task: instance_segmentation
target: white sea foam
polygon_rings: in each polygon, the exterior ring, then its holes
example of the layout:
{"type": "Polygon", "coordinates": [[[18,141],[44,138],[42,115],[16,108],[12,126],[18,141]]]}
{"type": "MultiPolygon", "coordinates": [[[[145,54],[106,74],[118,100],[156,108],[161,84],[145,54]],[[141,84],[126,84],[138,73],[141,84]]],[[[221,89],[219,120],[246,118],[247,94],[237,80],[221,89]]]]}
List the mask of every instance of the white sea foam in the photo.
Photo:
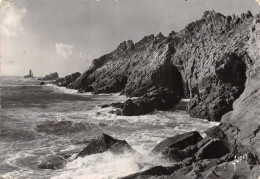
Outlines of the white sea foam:
{"type": "Polygon", "coordinates": [[[127,153],[120,155],[114,155],[109,152],[104,152],[104,153],[87,156],[83,158],[79,157],[79,158],[67,164],[66,167],[59,175],[52,177],[52,179],[67,179],[71,178],[76,179],[86,179],[84,178],[95,179],[118,178],[147,169],[153,166],[158,165],[169,165],[169,163],[159,159],[152,156],[142,156],[137,154],[135,155],[127,153]]]}

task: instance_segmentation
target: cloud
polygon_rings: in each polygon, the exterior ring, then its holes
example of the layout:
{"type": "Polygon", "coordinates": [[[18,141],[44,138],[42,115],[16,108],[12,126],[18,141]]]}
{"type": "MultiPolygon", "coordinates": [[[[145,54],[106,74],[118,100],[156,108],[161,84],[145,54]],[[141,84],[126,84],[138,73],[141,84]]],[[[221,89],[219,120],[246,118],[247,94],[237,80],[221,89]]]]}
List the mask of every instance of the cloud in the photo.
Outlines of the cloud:
{"type": "Polygon", "coordinates": [[[82,59],[86,61],[86,62],[90,62],[93,58],[88,54],[83,52],[79,52],[79,54],[78,54],[81,60],[82,59]]]}
{"type": "Polygon", "coordinates": [[[2,34],[8,37],[12,37],[17,36],[18,33],[22,31],[23,31],[22,22],[27,12],[27,9],[25,8],[16,8],[15,6],[8,4],[7,5],[3,7],[3,11],[1,14],[1,15],[3,19],[1,25],[2,30],[2,34]]]}
{"type": "Polygon", "coordinates": [[[55,45],[56,53],[62,57],[63,58],[68,58],[71,54],[72,56],[73,50],[74,47],[70,45],[61,43],[56,43],[55,45]]]}
{"type": "Polygon", "coordinates": [[[260,6],[260,0],[256,0],[256,3],[257,1],[260,6]]]}

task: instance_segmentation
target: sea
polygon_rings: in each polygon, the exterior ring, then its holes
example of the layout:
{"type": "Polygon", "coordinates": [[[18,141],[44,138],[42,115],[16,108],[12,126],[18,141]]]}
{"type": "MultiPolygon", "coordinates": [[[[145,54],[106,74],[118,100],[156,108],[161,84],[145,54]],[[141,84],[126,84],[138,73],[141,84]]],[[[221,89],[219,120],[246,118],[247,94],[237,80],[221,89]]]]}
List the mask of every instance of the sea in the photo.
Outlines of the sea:
{"type": "Polygon", "coordinates": [[[192,118],[183,110],[156,111],[147,115],[137,116],[120,116],[112,113],[113,107],[101,108],[102,105],[117,102],[122,102],[128,99],[127,97],[119,94],[104,94],[94,95],[90,93],[79,93],[75,90],[49,85],[39,86],[40,81],[35,78],[31,79],[25,79],[21,77],[0,76],[0,83],[1,104],[0,115],[0,178],[9,179],[19,178],[30,179],[38,178],[67,179],[110,179],[123,177],[133,173],[142,171],[154,166],[167,166],[171,163],[149,153],[161,141],[169,137],[186,132],[197,130],[204,136],[204,131],[209,128],[218,124],[218,123],[196,118],[192,118]],[[125,140],[141,155],[137,155],[132,153],[125,153],[121,155],[115,155],[109,152],[100,153],[76,159],[76,155],[88,145],[91,140],[101,135],[103,133],[107,134],[117,139],[125,140]],[[64,168],[55,170],[49,169],[39,169],[39,165],[58,156],[62,157],[66,160],[66,164],[64,168]]]}

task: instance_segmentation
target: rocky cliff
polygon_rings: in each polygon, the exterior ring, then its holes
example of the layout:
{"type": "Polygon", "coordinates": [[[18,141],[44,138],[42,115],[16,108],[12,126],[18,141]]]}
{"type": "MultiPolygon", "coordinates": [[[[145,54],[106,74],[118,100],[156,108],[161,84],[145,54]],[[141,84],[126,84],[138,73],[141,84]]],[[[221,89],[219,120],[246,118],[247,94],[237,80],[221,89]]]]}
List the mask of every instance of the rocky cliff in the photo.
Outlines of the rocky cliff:
{"type": "Polygon", "coordinates": [[[200,20],[190,24],[184,29],[178,33],[172,32],[167,38],[161,34],[147,36],[135,44],[131,41],[123,42],[118,46],[116,50],[99,58],[94,60],[92,66],[73,83],[68,87],[86,91],[92,91],[95,93],[109,93],[118,92],[130,96],[141,96],[151,89],[163,87],[171,90],[180,96],[192,98],[189,107],[189,113],[195,117],[206,118],[210,120],[219,121],[224,114],[232,110],[232,104],[241,94],[244,90],[247,77],[246,72],[250,67],[253,62],[249,54],[247,45],[249,40],[250,29],[254,18],[250,11],[240,16],[225,16],[219,13],[212,11],[207,11],[200,20]]]}
{"type": "Polygon", "coordinates": [[[190,98],[188,109],[189,114],[194,117],[204,118],[214,121],[221,121],[229,124],[236,129],[236,134],[226,128],[222,130],[242,144],[259,153],[260,141],[260,97],[260,61],[259,57],[260,53],[260,15],[253,16],[250,11],[239,16],[234,15],[227,16],[211,11],[206,11],[201,19],[188,25],[187,27],[178,33],[174,32],[170,33],[168,37],[163,36],[162,34],[146,36],[140,41],[136,43],[129,41],[121,43],[116,50],[99,58],[94,60],[92,66],[74,82],[69,85],[70,88],[74,88],[83,91],[91,91],[95,93],[109,93],[120,92],[128,96],[134,96],[139,97],[144,95],[148,91],[164,88],[173,92],[179,97],[183,97],[190,98]]]}

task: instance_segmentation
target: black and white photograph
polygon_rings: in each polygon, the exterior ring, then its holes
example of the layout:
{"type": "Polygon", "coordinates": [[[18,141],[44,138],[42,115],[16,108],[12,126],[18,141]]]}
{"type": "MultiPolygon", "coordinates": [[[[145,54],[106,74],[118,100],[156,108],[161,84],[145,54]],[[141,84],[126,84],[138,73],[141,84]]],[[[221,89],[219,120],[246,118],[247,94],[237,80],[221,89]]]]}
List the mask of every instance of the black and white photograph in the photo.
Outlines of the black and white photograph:
{"type": "Polygon", "coordinates": [[[0,179],[260,179],[260,0],[0,0],[0,179]]]}

